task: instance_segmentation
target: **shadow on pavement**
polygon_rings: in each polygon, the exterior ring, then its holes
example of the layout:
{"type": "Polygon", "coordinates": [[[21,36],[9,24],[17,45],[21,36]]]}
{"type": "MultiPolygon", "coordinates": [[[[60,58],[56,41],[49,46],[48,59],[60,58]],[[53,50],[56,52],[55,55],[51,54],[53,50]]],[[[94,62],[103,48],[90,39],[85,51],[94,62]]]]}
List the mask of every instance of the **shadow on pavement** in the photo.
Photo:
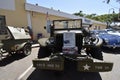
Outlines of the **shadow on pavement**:
{"type": "Polygon", "coordinates": [[[24,56],[19,54],[14,54],[10,56],[6,55],[6,57],[0,61],[0,67],[5,66],[15,61],[16,60],[18,60],[24,58],[24,56]]]}
{"type": "Polygon", "coordinates": [[[29,80],[102,80],[100,74],[97,72],[78,72],[74,71],[64,72],[59,73],[51,71],[45,71],[36,69],[37,70],[33,71],[33,73],[26,79],[29,80]]]}

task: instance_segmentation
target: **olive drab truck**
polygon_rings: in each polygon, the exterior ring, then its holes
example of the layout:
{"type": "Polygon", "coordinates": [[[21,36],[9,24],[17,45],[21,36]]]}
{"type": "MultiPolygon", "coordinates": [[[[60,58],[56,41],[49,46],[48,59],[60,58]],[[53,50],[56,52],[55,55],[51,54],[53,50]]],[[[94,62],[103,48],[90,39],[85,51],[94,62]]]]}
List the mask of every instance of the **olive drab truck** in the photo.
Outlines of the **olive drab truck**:
{"type": "Polygon", "coordinates": [[[69,20],[53,20],[52,24],[48,27],[50,27],[50,37],[48,38],[42,38],[38,40],[39,44],[40,44],[40,48],[38,52],[38,56],[36,59],[32,60],[33,62],[33,67],[37,68],[35,69],[45,70],[49,70],[55,72],[68,71],[70,72],[72,70],[86,72],[104,72],[111,71],[113,66],[113,63],[111,62],[105,62],[103,58],[102,52],[100,48],[100,47],[102,44],[102,39],[98,37],[92,37],[88,30],[84,29],[83,25],[82,24],[82,19],[71,19],[69,20]]]}
{"type": "Polygon", "coordinates": [[[2,52],[7,52],[11,55],[16,53],[20,53],[24,55],[25,56],[29,55],[30,53],[31,55],[31,35],[30,37],[29,32],[27,29],[16,27],[10,26],[4,27],[6,26],[1,26],[0,29],[0,58],[1,60],[4,53],[2,52]]]}

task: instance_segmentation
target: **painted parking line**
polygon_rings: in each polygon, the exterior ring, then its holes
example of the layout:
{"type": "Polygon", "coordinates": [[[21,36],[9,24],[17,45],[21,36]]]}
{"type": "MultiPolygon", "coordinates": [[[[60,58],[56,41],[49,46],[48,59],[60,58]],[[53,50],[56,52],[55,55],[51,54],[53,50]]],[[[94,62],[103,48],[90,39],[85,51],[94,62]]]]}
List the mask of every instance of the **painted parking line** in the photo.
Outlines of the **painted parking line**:
{"type": "Polygon", "coordinates": [[[33,65],[32,65],[22,73],[16,80],[22,80],[22,79],[29,71],[30,70],[32,69],[33,65]]]}

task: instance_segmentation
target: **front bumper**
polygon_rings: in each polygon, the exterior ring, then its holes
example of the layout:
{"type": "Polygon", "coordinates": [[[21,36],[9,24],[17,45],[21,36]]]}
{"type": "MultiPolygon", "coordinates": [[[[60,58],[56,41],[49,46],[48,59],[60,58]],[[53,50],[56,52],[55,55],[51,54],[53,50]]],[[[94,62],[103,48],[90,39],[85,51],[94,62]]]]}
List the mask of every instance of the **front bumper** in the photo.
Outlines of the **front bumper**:
{"type": "Polygon", "coordinates": [[[47,58],[35,59],[33,61],[33,67],[44,70],[50,70],[63,71],[69,67],[76,66],[72,68],[76,68],[74,70],[78,71],[87,72],[102,72],[111,71],[113,66],[113,63],[109,62],[102,62],[104,61],[88,58],[82,58],[75,61],[71,61],[73,62],[69,61],[69,62],[64,59],[58,60],[51,60],[49,57],[45,57],[47,58]],[[69,64],[69,66],[68,66],[65,64],[69,64]]]}

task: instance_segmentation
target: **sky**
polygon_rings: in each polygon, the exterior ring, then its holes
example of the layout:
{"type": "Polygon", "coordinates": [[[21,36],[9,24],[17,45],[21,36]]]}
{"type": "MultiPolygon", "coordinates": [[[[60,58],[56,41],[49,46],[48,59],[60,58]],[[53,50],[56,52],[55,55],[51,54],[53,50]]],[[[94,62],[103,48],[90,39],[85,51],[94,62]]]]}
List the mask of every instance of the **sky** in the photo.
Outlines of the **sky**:
{"type": "Polygon", "coordinates": [[[111,2],[109,4],[105,3],[105,0],[26,0],[27,3],[36,4],[38,4],[38,6],[41,6],[49,8],[53,8],[55,10],[60,10],[60,11],[72,14],[77,12],[81,11],[86,14],[95,14],[99,15],[111,13],[112,13],[114,9],[115,13],[118,13],[120,7],[120,3],[116,2],[116,0],[111,0],[111,2]]]}

